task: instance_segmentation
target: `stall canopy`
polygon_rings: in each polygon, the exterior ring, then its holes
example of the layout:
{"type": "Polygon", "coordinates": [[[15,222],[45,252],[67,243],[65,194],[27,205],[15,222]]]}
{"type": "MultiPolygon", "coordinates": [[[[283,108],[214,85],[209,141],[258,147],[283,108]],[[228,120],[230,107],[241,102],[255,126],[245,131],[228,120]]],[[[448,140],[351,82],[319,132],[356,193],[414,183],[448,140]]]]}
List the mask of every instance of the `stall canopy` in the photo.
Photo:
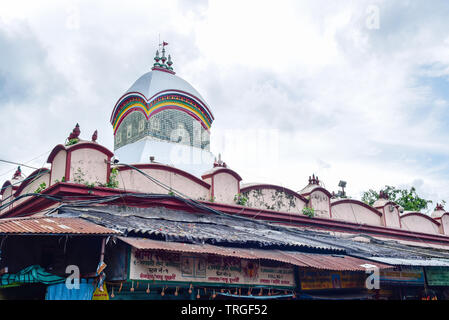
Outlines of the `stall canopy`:
{"type": "Polygon", "coordinates": [[[142,238],[122,237],[118,238],[138,250],[160,250],[184,253],[209,254],[214,255],[235,257],[252,260],[271,260],[289,264],[301,267],[318,269],[323,270],[348,271],[365,271],[367,265],[375,266],[382,270],[394,268],[393,267],[382,263],[374,262],[343,255],[321,254],[306,253],[282,250],[255,249],[251,249],[231,247],[223,247],[206,244],[191,244],[175,242],[168,242],[142,238]]]}
{"type": "Polygon", "coordinates": [[[114,235],[119,234],[119,232],[96,224],[83,219],[70,217],[29,217],[25,218],[16,218],[0,219],[0,235],[114,235]]]}
{"type": "Polygon", "coordinates": [[[449,267],[449,259],[439,259],[435,258],[425,259],[406,259],[402,258],[380,257],[369,257],[369,259],[374,261],[388,264],[398,266],[405,266],[428,267],[449,267]]]}

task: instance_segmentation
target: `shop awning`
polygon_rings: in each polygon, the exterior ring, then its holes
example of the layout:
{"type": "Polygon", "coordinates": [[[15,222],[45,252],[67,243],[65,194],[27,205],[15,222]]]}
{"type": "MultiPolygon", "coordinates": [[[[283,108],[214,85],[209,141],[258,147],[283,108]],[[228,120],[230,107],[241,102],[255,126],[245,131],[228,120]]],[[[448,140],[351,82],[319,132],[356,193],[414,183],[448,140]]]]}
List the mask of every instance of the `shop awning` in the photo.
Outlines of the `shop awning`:
{"type": "Polygon", "coordinates": [[[367,259],[375,261],[396,266],[408,266],[431,267],[449,267],[449,259],[439,259],[435,258],[425,259],[406,259],[400,258],[380,257],[370,257],[367,259]]]}
{"type": "Polygon", "coordinates": [[[394,267],[377,262],[372,262],[365,260],[344,255],[316,254],[278,250],[270,250],[228,247],[223,247],[206,244],[194,244],[175,242],[166,242],[143,238],[119,237],[119,239],[139,250],[160,250],[185,253],[208,254],[235,257],[245,259],[259,259],[276,261],[302,267],[326,270],[345,271],[365,271],[368,265],[375,266],[381,269],[390,269],[394,267]]]}
{"type": "Polygon", "coordinates": [[[366,300],[370,299],[375,295],[368,293],[362,293],[358,294],[353,294],[323,295],[316,295],[302,294],[298,296],[299,299],[312,300],[366,300]]]}
{"type": "Polygon", "coordinates": [[[120,234],[120,232],[101,226],[81,218],[63,217],[28,217],[24,218],[14,218],[0,219],[0,235],[115,235],[120,234]]]}

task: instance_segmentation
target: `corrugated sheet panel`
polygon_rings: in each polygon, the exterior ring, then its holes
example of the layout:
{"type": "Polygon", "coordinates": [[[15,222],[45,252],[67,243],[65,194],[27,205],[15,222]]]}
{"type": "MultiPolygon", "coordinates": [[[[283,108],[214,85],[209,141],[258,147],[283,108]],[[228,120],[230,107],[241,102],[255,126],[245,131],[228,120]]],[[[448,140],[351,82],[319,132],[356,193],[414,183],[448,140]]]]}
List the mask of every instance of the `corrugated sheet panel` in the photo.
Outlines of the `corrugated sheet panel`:
{"type": "Polygon", "coordinates": [[[50,234],[73,234],[110,235],[119,234],[119,232],[93,223],[80,218],[64,218],[54,217],[48,218],[44,217],[34,218],[20,218],[0,219],[0,234],[50,234]]]}
{"type": "Polygon", "coordinates": [[[325,270],[346,271],[364,271],[367,269],[363,266],[366,265],[375,266],[382,270],[385,269],[391,269],[394,267],[389,265],[377,262],[373,262],[349,256],[343,255],[333,255],[311,254],[306,254],[295,252],[290,252],[282,251],[282,253],[287,255],[303,263],[309,267],[319,269],[325,270]]]}
{"type": "Polygon", "coordinates": [[[425,266],[423,267],[430,266],[449,267],[449,260],[441,259],[405,259],[399,258],[379,257],[369,257],[370,260],[372,260],[392,265],[400,266],[398,265],[409,266],[425,266]]]}
{"type": "Polygon", "coordinates": [[[259,259],[272,260],[302,267],[306,267],[325,270],[350,271],[364,271],[367,269],[362,266],[368,264],[374,265],[381,269],[389,269],[394,267],[380,263],[372,262],[347,256],[338,255],[312,254],[288,251],[274,250],[250,249],[222,247],[206,244],[201,245],[195,244],[190,244],[175,242],[167,242],[141,238],[121,237],[118,238],[135,248],[141,250],[163,250],[177,252],[204,254],[213,254],[223,256],[229,256],[247,259],[259,259]]]}

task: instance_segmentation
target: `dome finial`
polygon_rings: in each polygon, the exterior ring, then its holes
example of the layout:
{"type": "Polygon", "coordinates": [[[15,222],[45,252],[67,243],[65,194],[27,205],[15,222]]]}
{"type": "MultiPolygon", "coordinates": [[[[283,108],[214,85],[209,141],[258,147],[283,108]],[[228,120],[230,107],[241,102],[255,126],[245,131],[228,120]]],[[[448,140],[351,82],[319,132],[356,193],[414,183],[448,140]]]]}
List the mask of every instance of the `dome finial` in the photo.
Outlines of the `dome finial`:
{"type": "Polygon", "coordinates": [[[171,67],[173,63],[171,59],[170,53],[168,56],[168,60],[167,62],[168,68],[169,70],[173,70],[173,68],[171,67]]]}
{"type": "Polygon", "coordinates": [[[154,58],[155,62],[153,66],[156,67],[156,66],[160,66],[159,61],[160,59],[159,54],[159,50],[157,50],[154,58]]]}
{"type": "Polygon", "coordinates": [[[164,41],[161,44],[159,40],[159,48],[156,52],[155,59],[154,57],[155,62],[152,67],[151,70],[155,70],[169,72],[167,73],[175,74],[172,67],[173,63],[172,59],[170,54],[169,54],[167,59],[165,47],[169,44],[168,43],[164,41]],[[161,57],[160,55],[161,52],[161,57]]]}
{"type": "Polygon", "coordinates": [[[165,68],[166,68],[165,62],[167,59],[165,56],[165,48],[162,49],[162,53],[161,62],[162,60],[161,66],[165,68]]]}

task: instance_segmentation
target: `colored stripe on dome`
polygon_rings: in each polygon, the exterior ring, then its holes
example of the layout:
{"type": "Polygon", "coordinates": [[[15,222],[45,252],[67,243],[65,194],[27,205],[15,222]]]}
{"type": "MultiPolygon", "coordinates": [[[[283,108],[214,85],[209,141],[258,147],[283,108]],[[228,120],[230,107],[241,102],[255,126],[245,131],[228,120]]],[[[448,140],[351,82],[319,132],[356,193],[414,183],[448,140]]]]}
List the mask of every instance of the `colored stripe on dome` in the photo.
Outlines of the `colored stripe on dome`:
{"type": "Polygon", "coordinates": [[[170,109],[176,109],[187,113],[199,121],[206,130],[209,130],[213,119],[207,110],[193,100],[181,95],[170,94],[158,97],[152,101],[149,105],[141,98],[137,96],[131,96],[124,99],[114,111],[111,123],[112,123],[115,134],[121,123],[128,114],[134,111],[139,111],[143,113],[147,120],[152,116],[163,110],[170,109]]]}

